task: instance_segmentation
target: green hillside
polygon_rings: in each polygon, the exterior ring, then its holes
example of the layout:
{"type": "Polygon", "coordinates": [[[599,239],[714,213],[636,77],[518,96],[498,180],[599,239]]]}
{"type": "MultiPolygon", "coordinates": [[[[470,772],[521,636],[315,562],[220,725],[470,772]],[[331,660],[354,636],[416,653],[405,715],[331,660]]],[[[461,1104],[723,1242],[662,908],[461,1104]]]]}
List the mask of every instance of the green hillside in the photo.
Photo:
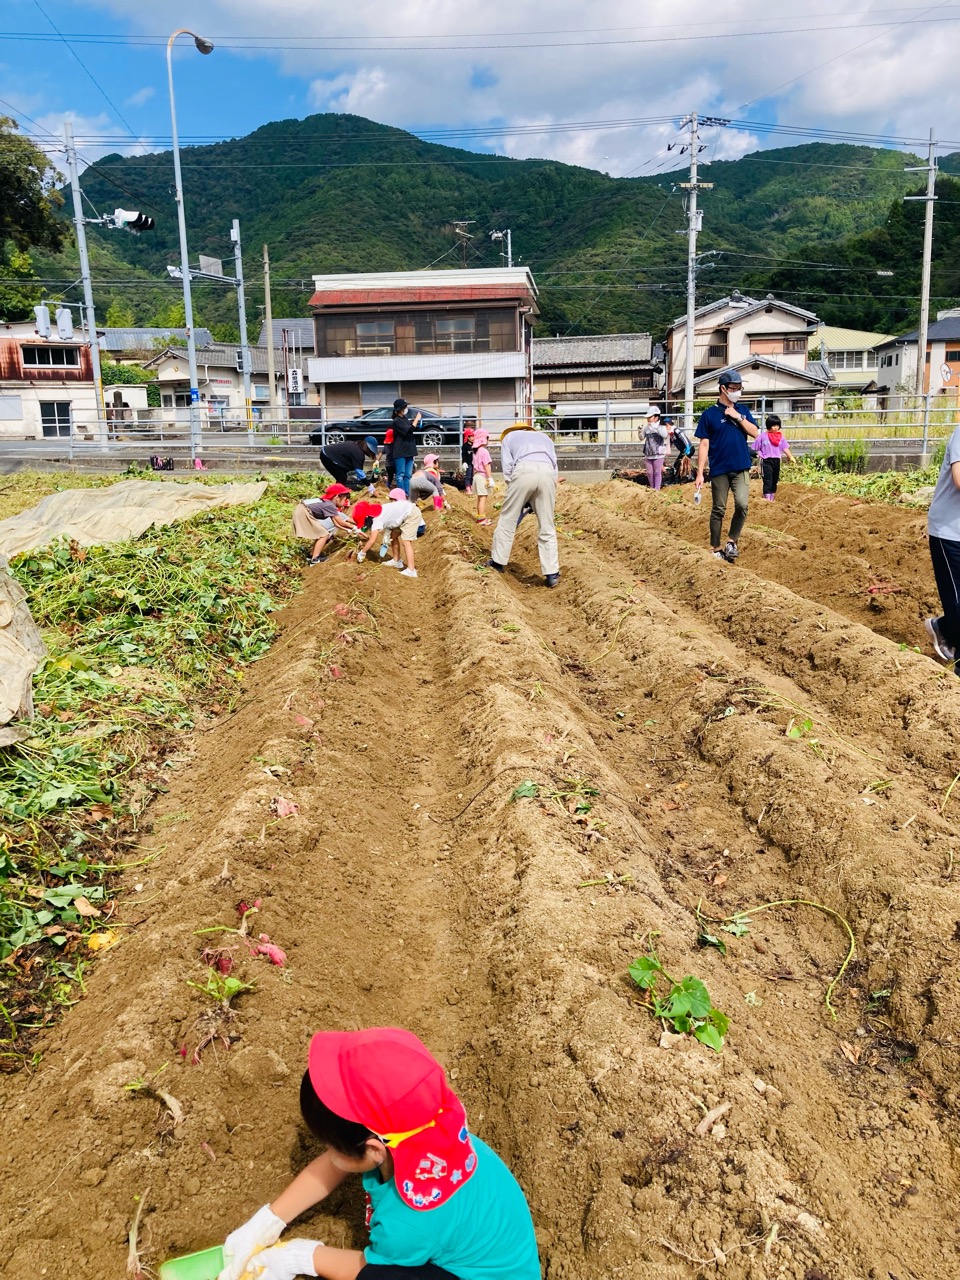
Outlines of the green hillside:
{"type": "MultiPolygon", "coordinates": [[[[516,260],[532,267],[541,292],[542,333],[661,330],[683,310],[686,249],[680,173],[664,177],[615,179],[594,171],[545,160],[509,160],[421,141],[410,134],[353,116],[317,115],[268,124],[247,137],[183,151],[183,168],[191,252],[232,258],[228,229],[234,216],[241,220],[251,328],[256,329],[262,293],[261,246],[269,243],[274,284],[274,314],[306,314],[312,273],[454,267],[461,261],[450,226],[454,219],[473,219],[468,265],[499,265],[498,250],[486,233],[510,226],[516,260]]],[[[902,172],[909,156],[871,148],[820,143],[769,151],[706,167],[701,176],[716,185],[702,197],[705,225],[700,247],[722,251],[714,268],[701,276],[702,301],[733,289],[789,288],[791,299],[837,322],[872,325],[877,317],[911,316],[911,300],[893,306],[891,295],[918,292],[921,205],[900,203],[917,179],[902,172]],[[878,289],[879,277],[869,278],[877,297],[837,300],[839,272],[827,276],[796,261],[837,264],[866,237],[879,267],[896,260],[895,288],[878,289]]],[[[157,218],[157,231],[139,236],[91,229],[98,313],[120,299],[145,323],[176,302],[179,287],[166,280],[165,265],[179,261],[170,152],[135,157],[107,156],[84,175],[83,188],[96,208],[138,207],[157,218]]],[[[198,324],[235,322],[234,291],[206,286],[195,293],[198,324]]],[[[54,258],[35,255],[41,275],[76,278],[70,253],[54,258]]],[[[954,279],[944,268],[942,289],[954,279]]]]}

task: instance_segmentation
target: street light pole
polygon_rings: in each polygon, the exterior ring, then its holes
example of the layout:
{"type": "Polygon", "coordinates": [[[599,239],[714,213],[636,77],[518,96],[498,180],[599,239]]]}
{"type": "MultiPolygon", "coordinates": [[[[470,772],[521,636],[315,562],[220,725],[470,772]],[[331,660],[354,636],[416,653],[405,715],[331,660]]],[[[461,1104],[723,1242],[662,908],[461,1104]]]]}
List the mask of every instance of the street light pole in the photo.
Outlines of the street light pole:
{"type": "Polygon", "coordinates": [[[190,425],[191,457],[195,460],[200,440],[198,373],[197,367],[192,304],[189,259],[176,116],[172,61],[172,48],[177,37],[181,35],[191,35],[199,52],[207,55],[214,49],[212,42],[183,27],[173,32],[167,43],[167,62],[175,178],[175,195],[178,217],[182,278],[190,383],[190,425]]]}

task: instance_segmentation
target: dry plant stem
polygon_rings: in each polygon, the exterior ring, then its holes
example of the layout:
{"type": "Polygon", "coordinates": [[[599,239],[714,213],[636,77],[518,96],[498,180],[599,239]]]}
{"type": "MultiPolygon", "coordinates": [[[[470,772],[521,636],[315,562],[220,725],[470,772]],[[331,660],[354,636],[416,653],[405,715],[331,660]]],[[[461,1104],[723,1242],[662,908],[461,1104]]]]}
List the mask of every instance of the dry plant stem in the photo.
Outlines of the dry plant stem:
{"type": "Polygon", "coordinates": [[[840,968],[826,989],[824,1002],[833,1019],[838,1016],[832,1004],[832,995],[855,954],[856,946],[853,930],[846,918],[836,911],[820,903],[811,900],[797,899],[786,899],[767,902],[738,912],[731,916],[716,918],[703,915],[697,910],[698,917],[711,923],[721,924],[743,920],[762,911],[781,906],[805,906],[816,910],[836,920],[843,928],[849,939],[849,946],[840,968]]]}
{"type": "Polygon", "coordinates": [[[953,779],[946,792],[943,800],[939,807],[939,813],[943,813],[953,791],[960,778],[960,772],[953,779]]]}
{"type": "Polygon", "coordinates": [[[130,1280],[143,1280],[143,1272],[139,1255],[138,1239],[140,1220],[149,1189],[145,1190],[137,1199],[137,1206],[128,1235],[128,1253],[126,1267],[126,1273],[130,1280]]]}
{"type": "Polygon", "coordinates": [[[619,633],[622,625],[625,620],[633,610],[633,606],[630,606],[621,614],[616,624],[611,641],[607,648],[597,657],[596,662],[598,664],[604,660],[611,653],[618,643],[619,633]]]}

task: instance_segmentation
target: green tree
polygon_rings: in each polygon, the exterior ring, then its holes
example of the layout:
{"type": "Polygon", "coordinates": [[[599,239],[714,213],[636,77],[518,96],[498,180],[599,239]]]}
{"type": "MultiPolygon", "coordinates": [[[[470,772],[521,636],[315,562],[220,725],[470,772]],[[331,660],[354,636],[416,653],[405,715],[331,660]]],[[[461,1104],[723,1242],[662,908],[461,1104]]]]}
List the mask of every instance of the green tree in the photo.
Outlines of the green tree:
{"type": "Polygon", "coordinates": [[[185,328],[185,309],[182,298],[158,308],[148,321],[149,327],[168,328],[185,328]]]}
{"type": "Polygon", "coordinates": [[[106,320],[107,326],[113,328],[132,328],[136,326],[136,319],[133,309],[126,303],[120,299],[114,299],[107,311],[106,320]]]}
{"type": "Polygon", "coordinates": [[[18,127],[12,119],[0,116],[0,244],[10,241],[21,251],[32,246],[57,251],[61,249],[66,236],[66,226],[57,218],[57,211],[64,201],[54,186],[62,177],[41,149],[17,132],[18,127]]]}
{"type": "Polygon", "coordinates": [[[161,402],[156,370],[148,370],[138,364],[120,364],[104,360],[101,366],[103,384],[107,386],[114,385],[138,385],[146,383],[148,406],[159,407],[161,402]]]}
{"type": "Polygon", "coordinates": [[[240,340],[239,323],[227,321],[211,325],[210,328],[212,335],[217,342],[227,344],[239,344],[240,340]]]}
{"type": "Polygon", "coordinates": [[[11,283],[0,283],[0,321],[13,321],[29,317],[32,306],[41,301],[41,288],[36,279],[29,254],[17,248],[10,240],[6,245],[0,247],[0,275],[11,283]]]}

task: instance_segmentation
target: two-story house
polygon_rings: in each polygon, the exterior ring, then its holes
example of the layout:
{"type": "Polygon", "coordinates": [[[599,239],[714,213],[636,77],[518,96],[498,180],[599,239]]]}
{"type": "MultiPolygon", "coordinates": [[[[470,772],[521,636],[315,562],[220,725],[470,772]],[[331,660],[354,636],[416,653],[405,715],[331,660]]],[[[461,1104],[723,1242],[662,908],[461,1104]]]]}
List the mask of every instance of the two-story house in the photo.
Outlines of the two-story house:
{"type": "MultiPolygon", "coordinates": [[[[928,328],[922,391],[949,403],[951,407],[960,401],[960,309],[939,312],[928,328]]],[[[913,406],[919,355],[919,330],[914,330],[903,335],[890,338],[878,347],[879,363],[877,378],[881,407],[895,409],[913,406]]]]}
{"type": "MultiPolygon", "coordinates": [[[[829,371],[821,362],[808,360],[808,344],[819,323],[815,314],[770,296],[757,300],[734,291],[731,295],[696,310],[694,340],[694,388],[697,399],[714,396],[718,374],[725,369],[738,369],[743,379],[745,401],[768,410],[790,413],[823,412],[826,390],[831,380],[829,371]]],[[[667,332],[669,401],[674,402],[683,399],[686,368],[686,317],[678,319],[667,332]]]]}
{"type": "Polygon", "coordinates": [[[819,360],[828,366],[834,383],[840,390],[876,397],[880,359],[879,347],[892,340],[890,335],[826,325],[821,323],[810,339],[809,356],[811,360],[819,360]]]}
{"type": "Polygon", "coordinates": [[[662,371],[662,348],[654,348],[650,333],[637,333],[575,337],[533,338],[533,367],[535,404],[548,406],[561,431],[598,439],[601,433],[609,440],[636,439],[645,421],[650,401],[659,400],[662,371]]]}
{"type": "Polygon", "coordinates": [[[524,267],[320,275],[314,277],[315,291],[310,301],[315,325],[314,355],[306,360],[308,381],[314,386],[324,416],[344,418],[387,405],[399,397],[420,408],[478,418],[493,433],[528,411],[531,400],[531,339],[533,322],[538,312],[536,287],[530,271],[524,267]]]}
{"type": "MultiPolygon", "coordinates": [[[[212,423],[221,418],[239,424],[245,422],[245,398],[241,346],[233,344],[211,344],[196,350],[200,404],[212,423]]],[[[189,420],[190,384],[187,349],[173,347],[157,352],[143,367],[157,371],[164,421],[183,423],[189,420]]],[[[255,418],[269,404],[268,355],[266,348],[250,347],[251,371],[251,400],[255,418]]],[[[283,384],[282,352],[275,351],[276,402],[282,406],[286,400],[283,384]]]]}
{"type": "Polygon", "coordinates": [[[98,416],[90,348],[79,333],[68,339],[59,338],[55,332],[49,337],[40,336],[33,321],[0,324],[0,438],[34,439],[77,436],[94,438],[98,430],[98,416]]]}

